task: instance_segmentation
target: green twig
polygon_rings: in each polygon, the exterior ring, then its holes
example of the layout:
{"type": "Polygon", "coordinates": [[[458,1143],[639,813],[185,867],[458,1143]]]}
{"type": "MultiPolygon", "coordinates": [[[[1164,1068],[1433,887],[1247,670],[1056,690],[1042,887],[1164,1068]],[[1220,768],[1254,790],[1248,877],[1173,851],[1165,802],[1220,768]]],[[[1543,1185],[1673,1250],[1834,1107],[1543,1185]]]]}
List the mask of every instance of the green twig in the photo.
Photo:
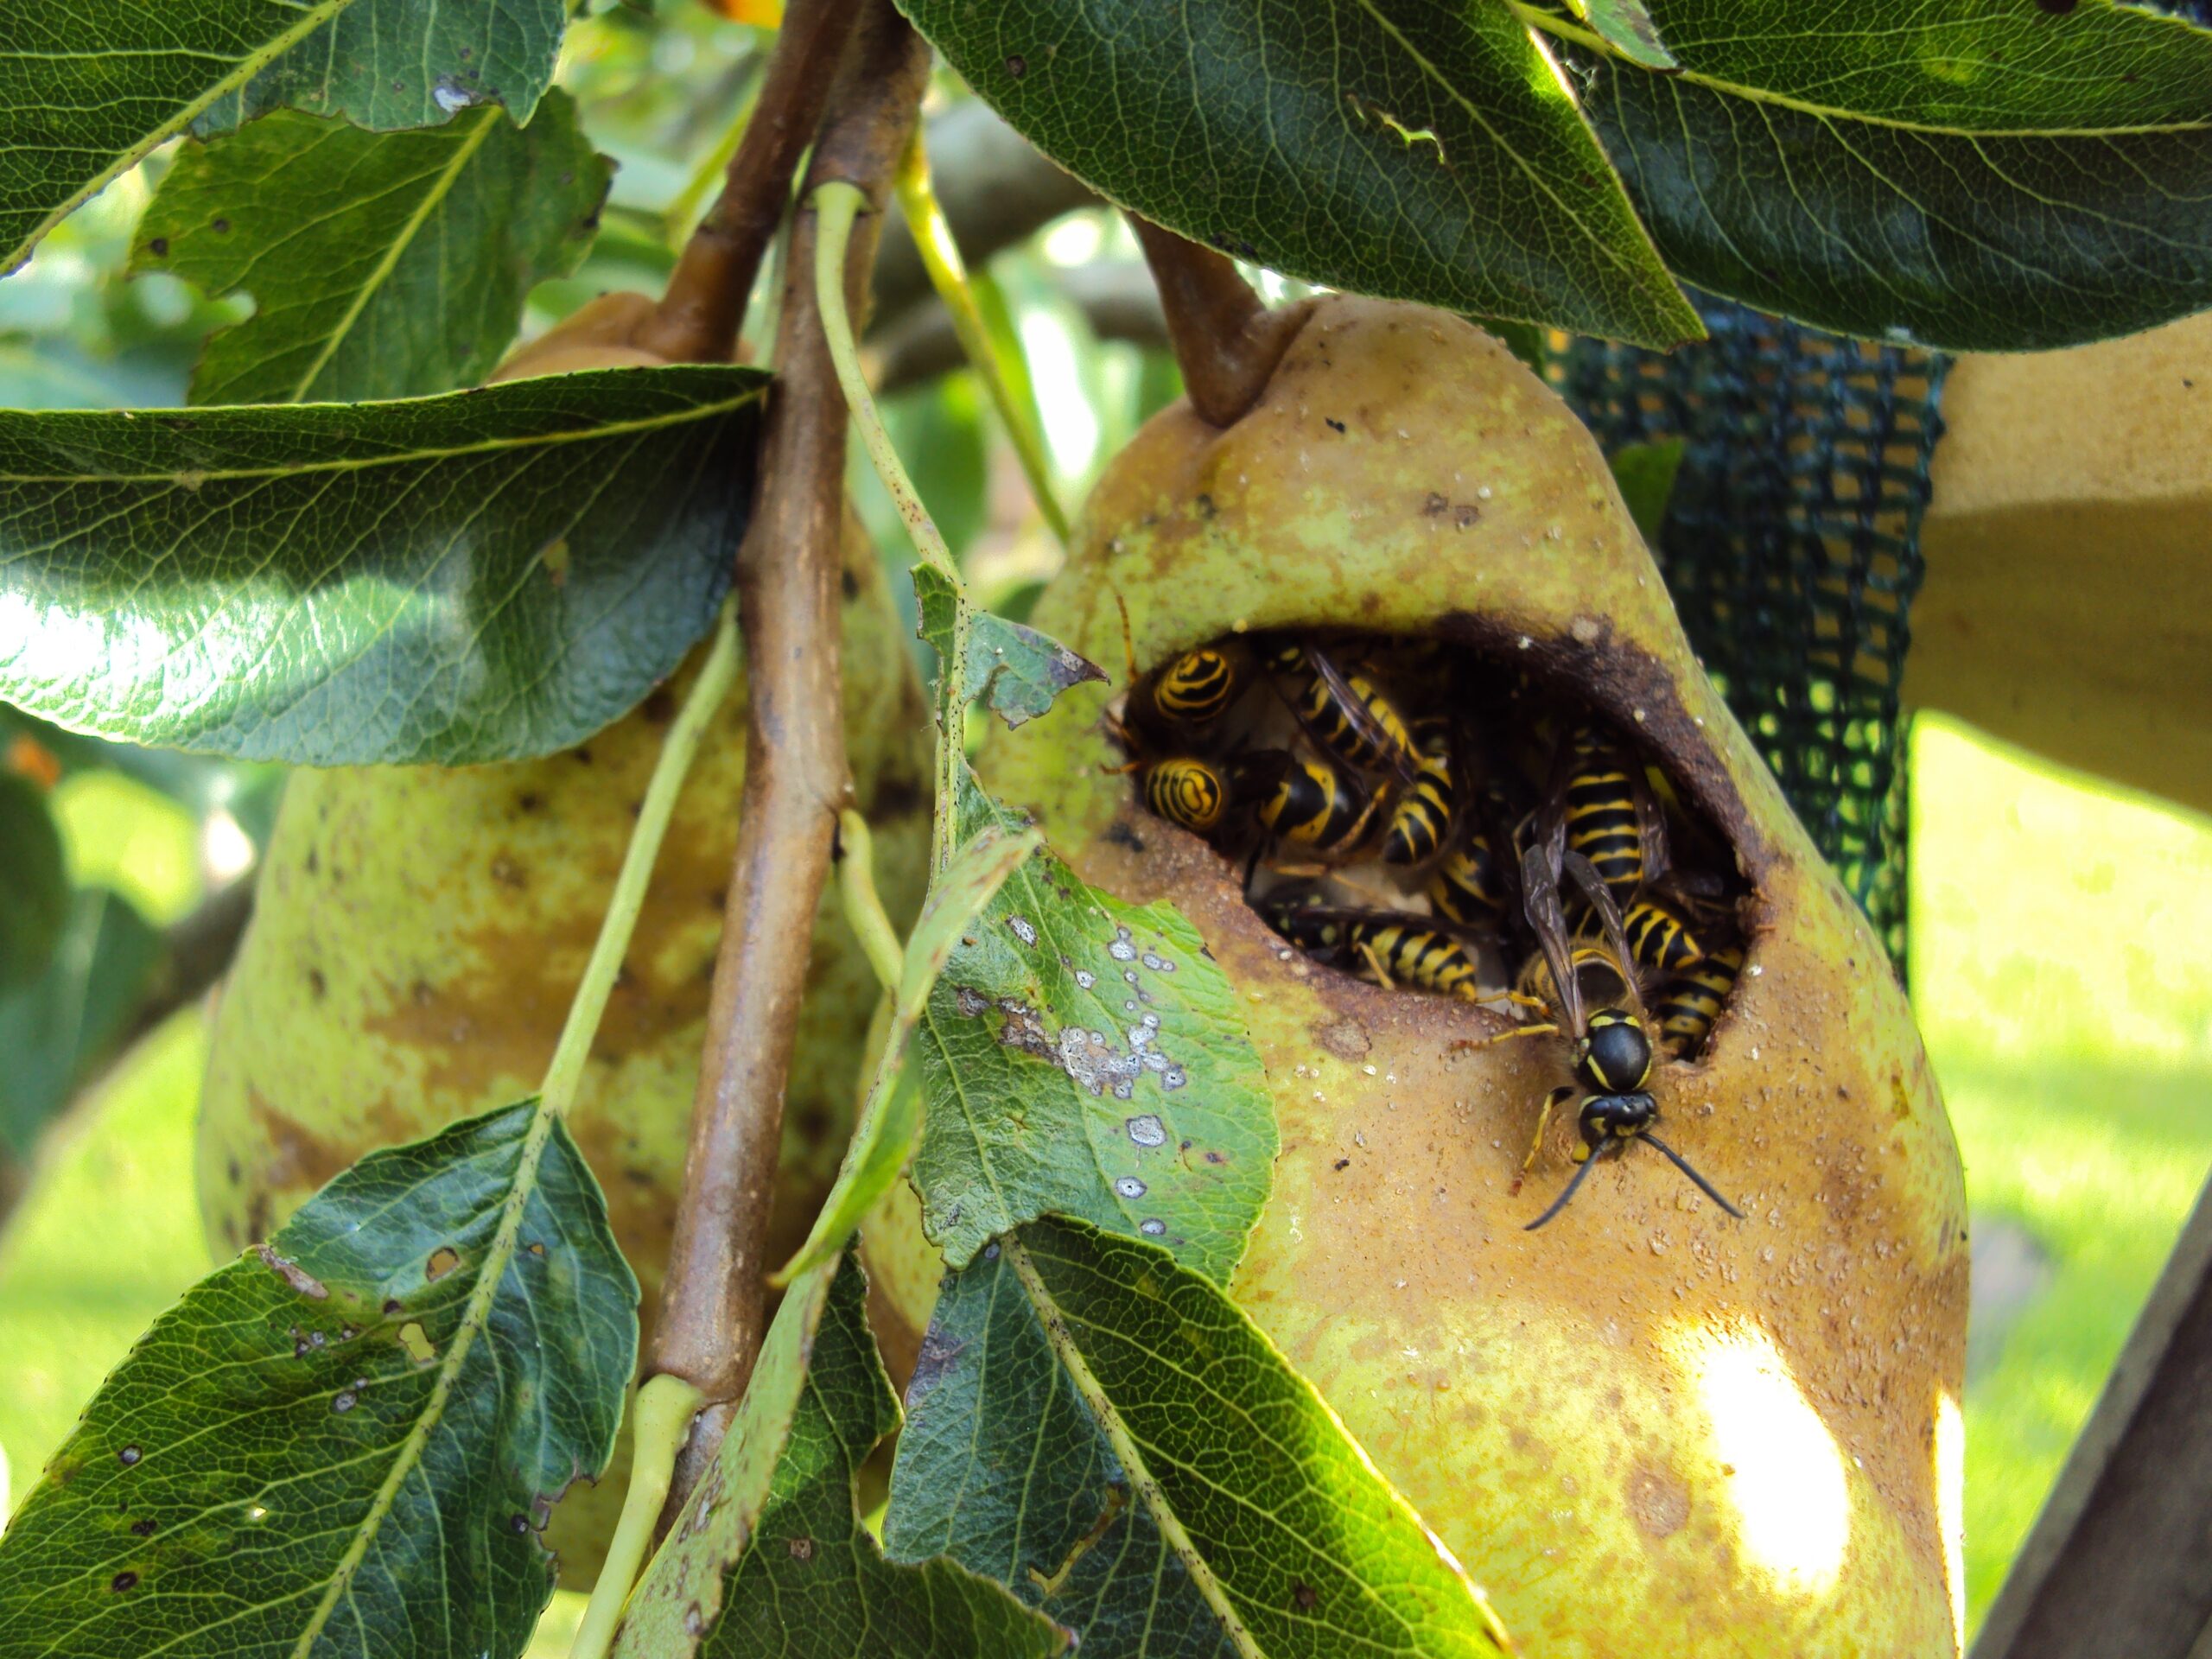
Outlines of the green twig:
{"type": "Polygon", "coordinates": [[[1016,397],[970,284],[952,229],[934,190],[921,131],[918,129],[901,160],[895,179],[898,198],[921,257],[968,359],[979,376],[1007,432],[1037,505],[1058,539],[1065,545],[1069,537],[1069,524],[1055,493],[1041,436],[1029,408],[1016,397]]]}
{"type": "Polygon", "coordinates": [[[601,929],[542,1084],[541,1094],[546,1110],[564,1116],[574,1100],[593,1041],[628,948],[657,857],[684,779],[709,722],[734,681],[738,655],[734,605],[724,605],[709,655],[667,734],[644,798],[601,929]]]}
{"type": "Polygon", "coordinates": [[[631,1410],[632,1455],[632,1472],[620,1516],[569,1652],[569,1659],[605,1659],[625,1605],[652,1541],[655,1525],[668,1491],[676,1458],[702,1397],[696,1387],[679,1376],[665,1373],[649,1378],[637,1391],[631,1410]]]}
{"type": "Polygon", "coordinates": [[[839,813],[838,875],[843,913],[887,994],[897,993],[904,972],[904,947],[878,893],[874,880],[872,835],[862,815],[849,807],[839,813]]]}
{"type": "Polygon", "coordinates": [[[817,217],[816,283],[817,303],[826,345],[855,429],[923,560],[946,580],[957,597],[946,660],[939,666],[935,824],[932,869],[942,870],[950,862],[956,830],[963,751],[966,655],[973,609],[957,566],[898,455],[862,373],[844,293],[845,251],[857,216],[867,206],[867,198],[855,186],[833,181],[816,188],[810,202],[817,217]]]}
{"type": "Polygon", "coordinates": [[[725,175],[757,108],[764,78],[757,73],[750,78],[734,119],[714,147],[699,162],[684,185],[663,211],[663,222],[671,238],[688,238],[700,223],[707,194],[725,175]]]}

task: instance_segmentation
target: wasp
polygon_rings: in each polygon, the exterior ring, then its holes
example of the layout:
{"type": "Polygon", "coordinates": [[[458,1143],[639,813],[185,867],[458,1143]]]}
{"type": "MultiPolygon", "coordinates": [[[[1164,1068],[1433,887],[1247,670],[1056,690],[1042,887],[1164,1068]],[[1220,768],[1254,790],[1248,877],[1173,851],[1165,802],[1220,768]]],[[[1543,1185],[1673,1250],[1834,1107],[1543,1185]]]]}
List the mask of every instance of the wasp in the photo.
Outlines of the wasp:
{"type": "Polygon", "coordinates": [[[1138,789],[1151,812],[1198,835],[1210,835],[1220,827],[1243,793],[1234,775],[1205,760],[1191,757],[1172,757],[1139,765],[1138,789]]]}
{"type": "Polygon", "coordinates": [[[1338,966],[1363,968],[1366,976],[1389,990],[1402,984],[1467,1001],[1480,1001],[1478,960],[1464,944],[1443,931],[1421,925],[1419,918],[1388,912],[1338,908],[1293,902],[1277,902],[1266,907],[1270,925],[1287,940],[1319,959],[1338,966]]]}
{"type": "Polygon", "coordinates": [[[1655,1012],[1660,1022],[1662,1039],[1677,1058],[1688,1058],[1702,1048],[1743,966],[1745,953],[1732,946],[1689,961],[1662,989],[1655,1012]]]}
{"type": "Polygon", "coordinates": [[[1240,779],[1252,780],[1259,820],[1277,842],[1323,860],[1340,860],[1354,853],[1364,839],[1380,801],[1344,771],[1326,759],[1298,757],[1279,751],[1258,756],[1237,769],[1240,779]]]}
{"type": "Polygon", "coordinates": [[[1392,698],[1363,673],[1342,670],[1328,652],[1287,639],[1269,652],[1268,665],[1294,713],[1317,744],[1332,758],[1363,773],[1390,772],[1410,785],[1418,773],[1408,727],[1392,698]]]}
{"type": "Polygon", "coordinates": [[[1618,906],[1629,906],[1644,884],[1664,872],[1663,827],[1641,772],[1618,741],[1593,721],[1585,721],[1573,729],[1567,742],[1560,798],[1563,810],[1564,849],[1586,858],[1618,906]]]}
{"type": "Polygon", "coordinates": [[[1503,872],[1487,834],[1478,831],[1470,833],[1435,870],[1425,891],[1437,913],[1462,926],[1495,926],[1503,917],[1508,897],[1503,872]]]}
{"type": "Polygon", "coordinates": [[[1517,1027],[1487,1040],[1550,1033],[1569,1037],[1572,1080],[1546,1096],[1525,1168],[1534,1162],[1553,1110],[1580,1092],[1583,1096],[1578,1112],[1579,1167],[1562,1192],[1526,1230],[1541,1229],[1567,1206],[1599,1160],[1611,1148],[1620,1156],[1632,1141],[1646,1141],[1727,1214],[1741,1219],[1741,1213],[1683,1158],[1653,1132],[1660,1116],[1657,1102],[1648,1088],[1653,1063],[1652,1044],[1639,1007],[1610,1005],[1586,1012],[1557,883],[1562,872],[1571,874],[1603,920],[1614,964],[1631,1005],[1641,1004],[1621,920],[1602,877],[1587,859],[1572,850],[1557,859],[1541,843],[1528,849],[1522,861],[1522,902],[1558,997],[1547,1021],[1517,1027]]]}
{"type": "Polygon", "coordinates": [[[1432,718],[1417,722],[1413,732],[1417,774],[1394,809],[1381,850],[1382,860],[1394,865],[1418,865],[1428,861],[1450,838],[1454,826],[1458,796],[1455,734],[1450,721],[1432,718]]]}
{"type": "MultiPolygon", "coordinates": [[[[1622,930],[1632,961],[1641,968],[1662,973],[1675,971],[1704,954],[1688,921],[1674,905],[1647,894],[1629,905],[1622,917],[1622,930]]],[[[1602,922],[1594,909],[1586,910],[1575,934],[1579,941],[1602,937],[1602,922]]]]}
{"type": "Polygon", "coordinates": [[[1134,731],[1157,746],[1203,747],[1211,729],[1233,707],[1250,682],[1254,659],[1249,647],[1236,640],[1220,641],[1185,651],[1149,676],[1140,676],[1136,667],[1133,631],[1126,605],[1117,592],[1115,596],[1121,613],[1129,690],[1122,719],[1116,723],[1125,743],[1134,731]]]}

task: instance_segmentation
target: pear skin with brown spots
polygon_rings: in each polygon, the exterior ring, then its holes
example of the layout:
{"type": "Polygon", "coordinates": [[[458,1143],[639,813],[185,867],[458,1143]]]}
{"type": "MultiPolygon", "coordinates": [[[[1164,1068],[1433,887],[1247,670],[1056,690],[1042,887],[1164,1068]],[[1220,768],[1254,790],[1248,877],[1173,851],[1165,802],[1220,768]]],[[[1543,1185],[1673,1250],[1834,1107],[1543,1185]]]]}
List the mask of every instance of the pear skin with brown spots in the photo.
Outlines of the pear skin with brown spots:
{"type": "MultiPolygon", "coordinates": [[[[198,1134],[198,1185],[210,1244],[225,1257],[264,1237],[323,1183],[372,1147],[417,1139],[448,1122],[524,1097],[539,1084],[596,934],[664,732],[691,677],[690,668],[579,748],[529,763],[447,769],[428,766],[298,772],[289,781],[247,936],[219,1001],[198,1134]]],[[[649,1334],[676,1208],[743,778],[747,709],[743,677],[709,729],[671,823],[569,1124],[605,1192],[614,1236],[639,1277],[649,1334]]],[[[874,551],[849,521],[844,586],[845,723],[859,806],[874,827],[878,882],[891,915],[904,925],[919,906],[928,831],[928,715],[899,620],[874,551]]],[[[876,980],[837,910],[833,890],[818,915],[786,1106],[770,1259],[779,1262],[801,1243],[833,1177],[849,1128],[876,980]]],[[[556,1511],[550,1535],[571,1580],[588,1584],[626,1484],[624,1459],[595,1487],[577,1487],[556,1511]]]]}
{"type": "Polygon", "coordinates": [[[1360,983],[1288,950],[1242,901],[1239,872],[1210,846],[1141,810],[1102,717],[1111,690],[1077,686],[1041,721],[990,740],[982,766],[993,791],[1032,812],[1084,879],[1133,902],[1168,897],[1193,921],[1239,992],[1281,1120],[1274,1189],[1232,1290],[1484,1587],[1524,1653],[1549,1659],[1756,1655],[1807,1659],[1919,1659],[1957,1651],[1960,1427],[1968,1267],[1961,1161],[1903,989],[1868,924],[1812,845],[1761,760],[1699,666],[1595,444],[1562,403],[1498,343],[1449,315],[1336,297],[1320,302],[1252,411],[1219,431],[1178,404],[1153,420],[1106,471],[1034,625],[1099,663],[1122,664],[1122,599],[1141,671],[1230,632],[1319,626],[1436,638],[1490,655],[1592,704],[1665,766],[1688,807],[1724,837],[1748,887],[1749,962],[1701,1058],[1659,1060],[1652,1084],[1668,1139],[1746,1214],[1731,1219],[1646,1147],[1606,1160],[1543,1230],[1523,1230],[1573,1173],[1573,1111],[1558,1112],[1532,1172],[1519,1179],[1540,1105],[1567,1065],[1555,1041],[1454,1046],[1504,1028],[1504,1016],[1446,998],[1360,983]]]}

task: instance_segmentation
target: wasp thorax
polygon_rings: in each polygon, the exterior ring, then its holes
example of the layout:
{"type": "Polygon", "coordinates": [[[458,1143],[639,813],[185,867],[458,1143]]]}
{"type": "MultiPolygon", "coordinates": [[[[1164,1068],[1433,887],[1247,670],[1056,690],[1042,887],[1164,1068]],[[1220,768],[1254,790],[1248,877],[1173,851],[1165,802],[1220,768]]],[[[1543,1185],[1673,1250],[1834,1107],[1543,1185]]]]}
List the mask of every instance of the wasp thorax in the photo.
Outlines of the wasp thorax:
{"type": "Polygon", "coordinates": [[[1634,1092],[1648,1080],[1655,1039],[1674,1058],[1702,1051],[1744,963],[1740,876],[1727,843],[1684,806],[1683,796],[1627,724],[1485,652],[1437,639],[1319,630],[1231,635],[1179,652],[1135,681],[1112,720],[1147,810],[1208,840],[1242,872],[1247,899],[1287,944],[1326,967],[1389,988],[1485,1004],[1577,1044],[1576,1079],[1595,1092],[1634,1092]],[[1605,1032],[1584,1010],[1602,1006],[1615,1025],[1605,1032]]]}

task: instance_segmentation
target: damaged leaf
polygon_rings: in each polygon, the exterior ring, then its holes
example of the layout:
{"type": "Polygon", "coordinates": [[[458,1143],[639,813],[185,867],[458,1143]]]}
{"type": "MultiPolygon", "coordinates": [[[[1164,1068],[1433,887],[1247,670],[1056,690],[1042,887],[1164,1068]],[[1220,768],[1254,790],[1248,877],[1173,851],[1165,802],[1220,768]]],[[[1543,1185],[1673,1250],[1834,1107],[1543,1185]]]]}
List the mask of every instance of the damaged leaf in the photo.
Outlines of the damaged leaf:
{"type": "Polygon", "coordinates": [[[295,1652],[364,1659],[504,1659],[521,1652],[553,1587],[553,1558],[537,1541],[551,1503],[575,1478],[597,1477],[608,1461],[636,1357],[638,1284],[610,1236],[601,1192],[563,1125],[528,1100],[363,1159],[315,1196],[272,1239],[205,1279],[158,1320],[105,1383],[0,1541],[0,1623],[23,1650],[60,1656],[162,1653],[176,1659],[295,1652]]]}
{"type": "Polygon", "coordinates": [[[1037,631],[971,607],[941,572],[920,564],[913,571],[920,611],[922,636],[935,648],[941,664],[952,655],[956,612],[968,606],[969,622],[962,684],[966,702],[981,702],[1014,728],[1047,712],[1058,695],[1076,683],[1106,680],[1105,673],[1094,664],[1037,631]]]}
{"type": "Polygon", "coordinates": [[[961,939],[931,993],[918,1045],[925,1116],[914,1170],[928,1231],[954,1268],[965,1265],[988,1239],[1047,1211],[1079,1216],[1116,1232],[1154,1239],[1198,1271],[1225,1281],[1268,1196],[1277,1143],[1273,1105],[1258,1055],[1245,1035],[1231,987],[1192,925],[1165,902],[1135,907],[1090,887],[1047,850],[1033,856],[1008,880],[961,939]]]}

